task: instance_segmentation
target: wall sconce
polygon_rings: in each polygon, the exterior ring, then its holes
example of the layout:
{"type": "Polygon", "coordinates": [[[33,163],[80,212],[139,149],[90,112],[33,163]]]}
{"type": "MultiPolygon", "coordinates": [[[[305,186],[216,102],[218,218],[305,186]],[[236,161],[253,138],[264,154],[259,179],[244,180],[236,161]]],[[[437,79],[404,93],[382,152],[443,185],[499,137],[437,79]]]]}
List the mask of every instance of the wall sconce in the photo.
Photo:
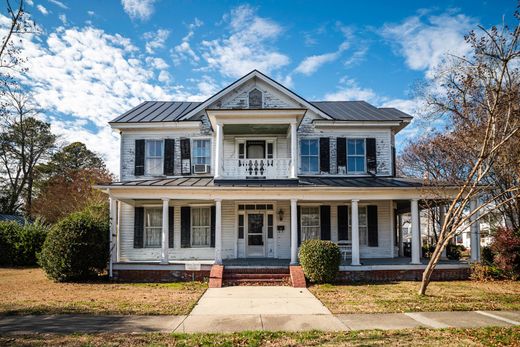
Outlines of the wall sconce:
{"type": "Polygon", "coordinates": [[[279,221],[283,221],[284,213],[284,211],[280,208],[278,211],[279,221]]]}

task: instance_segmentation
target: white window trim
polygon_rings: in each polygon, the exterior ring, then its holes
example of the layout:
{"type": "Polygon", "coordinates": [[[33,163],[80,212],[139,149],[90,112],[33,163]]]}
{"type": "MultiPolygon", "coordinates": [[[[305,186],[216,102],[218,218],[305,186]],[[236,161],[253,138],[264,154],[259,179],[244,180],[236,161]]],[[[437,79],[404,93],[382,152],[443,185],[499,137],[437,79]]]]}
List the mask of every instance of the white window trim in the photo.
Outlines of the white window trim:
{"type": "MultiPolygon", "coordinates": [[[[152,249],[161,248],[161,244],[159,243],[158,245],[154,246],[147,246],[146,243],[146,239],[147,239],[146,235],[149,229],[159,229],[160,231],[159,235],[162,233],[162,208],[155,205],[149,205],[145,207],[144,206],[144,211],[143,232],[143,248],[150,248],[152,249]],[[159,226],[147,227],[146,224],[147,224],[146,215],[148,210],[157,210],[161,211],[161,225],[159,226]]],[[[159,236],[159,240],[161,240],[161,235],[160,235],[159,236]]]]}
{"type": "Polygon", "coordinates": [[[190,214],[190,247],[193,248],[211,248],[211,206],[203,205],[205,206],[190,206],[191,209],[190,214]],[[194,230],[193,219],[193,209],[205,209],[209,210],[209,225],[207,226],[197,226],[200,228],[208,227],[209,232],[208,243],[207,245],[194,245],[193,242],[194,239],[193,234],[194,230]]]}
{"type": "Polygon", "coordinates": [[[319,150],[320,152],[319,145],[319,138],[317,137],[310,137],[308,138],[300,138],[298,142],[298,160],[299,170],[300,174],[309,174],[311,175],[320,173],[320,157],[319,150]],[[303,163],[302,156],[302,151],[301,153],[302,144],[301,146],[302,141],[317,141],[318,147],[318,152],[317,156],[318,162],[318,166],[317,171],[303,171],[302,168],[302,161],[303,163]]]}
{"type": "MultiPolygon", "coordinates": [[[[347,175],[363,175],[367,173],[366,162],[366,138],[347,138],[346,151],[346,171],[347,175]],[[363,170],[361,171],[349,171],[348,158],[349,160],[348,141],[350,140],[363,140],[364,145],[363,162],[363,170]]],[[[354,155],[351,155],[351,157],[355,157],[357,158],[362,156],[358,154],[354,155]]]]}
{"type": "Polygon", "coordinates": [[[149,159],[159,159],[159,157],[149,157],[148,154],[148,143],[152,141],[157,142],[162,142],[162,152],[160,157],[161,161],[161,165],[160,166],[162,170],[164,167],[164,160],[165,144],[164,139],[145,139],[145,168],[144,166],[145,172],[145,176],[150,176],[155,177],[160,176],[164,176],[164,172],[165,171],[161,170],[160,173],[151,174],[149,171],[149,159]]]}
{"type": "Polygon", "coordinates": [[[317,236],[318,238],[316,239],[321,239],[321,220],[320,205],[310,205],[306,204],[308,205],[300,205],[300,223],[301,231],[300,229],[301,234],[300,236],[302,241],[304,241],[303,236],[304,235],[303,230],[304,227],[311,227],[315,228],[315,227],[319,228],[319,232],[317,236]],[[303,223],[303,218],[304,212],[303,214],[302,208],[317,208],[318,210],[318,225],[316,226],[304,226],[303,223]]]}

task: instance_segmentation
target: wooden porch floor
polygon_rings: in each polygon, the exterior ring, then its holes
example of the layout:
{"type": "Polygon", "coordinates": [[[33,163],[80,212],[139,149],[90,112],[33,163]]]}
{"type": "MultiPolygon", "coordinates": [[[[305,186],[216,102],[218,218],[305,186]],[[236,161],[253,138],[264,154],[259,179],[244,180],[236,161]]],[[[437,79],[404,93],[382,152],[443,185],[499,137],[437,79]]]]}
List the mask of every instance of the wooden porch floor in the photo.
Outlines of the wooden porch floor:
{"type": "MultiPolygon", "coordinates": [[[[260,258],[239,258],[237,259],[227,259],[223,260],[223,265],[229,267],[288,267],[290,263],[290,259],[260,258]]],[[[400,257],[396,258],[361,258],[361,266],[374,266],[383,265],[387,266],[398,265],[410,265],[411,258],[407,257],[400,257]]],[[[441,260],[438,264],[445,265],[466,265],[469,263],[465,260],[441,260]]],[[[340,266],[350,266],[351,262],[350,258],[345,260],[342,260],[340,266]]],[[[424,265],[428,264],[428,259],[422,257],[421,262],[424,265]]]]}

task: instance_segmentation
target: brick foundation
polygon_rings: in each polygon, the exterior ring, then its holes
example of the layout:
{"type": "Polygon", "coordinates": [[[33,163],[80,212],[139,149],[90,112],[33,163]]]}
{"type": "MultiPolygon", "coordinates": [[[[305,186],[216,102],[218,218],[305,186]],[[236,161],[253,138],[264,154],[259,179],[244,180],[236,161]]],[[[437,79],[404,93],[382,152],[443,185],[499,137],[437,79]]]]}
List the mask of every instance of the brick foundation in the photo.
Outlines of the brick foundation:
{"type": "Polygon", "coordinates": [[[120,282],[163,282],[194,281],[208,281],[211,272],[206,270],[197,271],[175,270],[113,270],[113,280],[120,282]]]}
{"type": "MultiPolygon", "coordinates": [[[[369,271],[339,271],[337,278],[337,282],[375,282],[398,281],[418,281],[422,280],[423,270],[371,270],[369,271]]],[[[464,280],[469,278],[470,272],[470,268],[460,268],[458,269],[435,269],[431,278],[434,281],[464,280]]]]}

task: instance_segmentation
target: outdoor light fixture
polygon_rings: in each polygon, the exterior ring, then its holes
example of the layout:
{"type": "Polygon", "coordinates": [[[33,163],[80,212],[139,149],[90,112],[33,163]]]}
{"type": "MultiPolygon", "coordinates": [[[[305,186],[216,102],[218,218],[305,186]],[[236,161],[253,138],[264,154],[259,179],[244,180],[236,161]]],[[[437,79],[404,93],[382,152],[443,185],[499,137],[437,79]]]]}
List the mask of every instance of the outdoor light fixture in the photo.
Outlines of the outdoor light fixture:
{"type": "Polygon", "coordinates": [[[284,211],[280,208],[278,212],[279,220],[282,221],[283,221],[284,213],[284,211]]]}

